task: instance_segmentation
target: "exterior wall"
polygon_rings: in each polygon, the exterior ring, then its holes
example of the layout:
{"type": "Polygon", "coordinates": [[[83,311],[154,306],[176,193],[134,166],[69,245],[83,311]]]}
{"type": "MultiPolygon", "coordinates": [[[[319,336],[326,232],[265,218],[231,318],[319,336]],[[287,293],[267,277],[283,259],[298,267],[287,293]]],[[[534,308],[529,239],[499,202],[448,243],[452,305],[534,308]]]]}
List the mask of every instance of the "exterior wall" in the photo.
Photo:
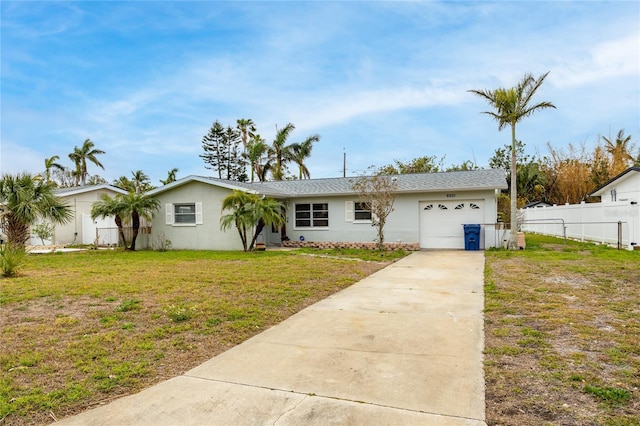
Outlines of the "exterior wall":
{"type": "MultiPolygon", "coordinates": [[[[113,197],[117,193],[106,189],[100,189],[98,190],[88,191],[84,193],[70,196],[61,196],[60,198],[66,202],[73,212],[73,218],[69,223],[62,225],[56,225],[53,239],[53,243],[62,245],[67,244],[81,244],[85,241],[93,241],[95,238],[95,227],[89,229],[85,226],[83,231],[83,216],[90,216],[92,205],[99,200],[102,194],[107,194],[113,197]],[[86,235],[88,230],[92,235],[86,235]]],[[[108,219],[109,227],[116,227],[115,223],[113,219],[108,219]]],[[[40,244],[39,239],[35,238],[35,241],[32,237],[32,243],[40,244]]],[[[101,225],[105,222],[101,222],[101,225]]]]}
{"type": "Polygon", "coordinates": [[[153,218],[152,225],[152,240],[160,238],[171,241],[171,247],[175,249],[214,250],[242,250],[242,244],[235,226],[223,232],[220,227],[220,219],[222,215],[222,200],[232,192],[228,189],[193,181],[158,194],[154,197],[160,202],[160,209],[153,218]],[[167,224],[167,216],[166,205],[175,203],[202,203],[202,224],[167,224]]]}
{"type": "MultiPolygon", "coordinates": [[[[375,227],[368,223],[349,222],[345,220],[345,201],[358,201],[358,197],[354,195],[337,197],[309,197],[287,200],[287,236],[292,240],[298,241],[303,237],[304,241],[323,242],[371,242],[375,240],[377,235],[375,227]],[[329,227],[320,229],[300,228],[295,228],[295,206],[299,203],[329,203],[329,227]]],[[[389,215],[385,228],[385,241],[392,243],[417,243],[420,239],[420,214],[419,205],[420,201],[425,201],[449,199],[480,199],[485,201],[485,221],[481,238],[485,247],[499,246],[501,239],[496,235],[495,226],[497,215],[497,204],[495,190],[487,191],[461,191],[456,193],[444,192],[408,194],[399,194],[394,203],[394,211],[389,215]]]]}
{"type": "Polygon", "coordinates": [[[617,202],[630,201],[640,201],[640,173],[636,172],[630,172],[628,175],[608,185],[606,190],[602,193],[601,198],[602,203],[612,203],[611,191],[615,189],[617,202]]]}
{"type": "Polygon", "coordinates": [[[618,202],[598,203],[554,206],[536,209],[527,209],[521,210],[524,217],[524,222],[522,228],[525,232],[532,232],[563,237],[565,225],[566,227],[566,237],[586,241],[584,240],[614,245],[618,244],[618,222],[621,222],[622,238],[622,245],[630,250],[640,245],[640,204],[633,204],[629,201],[620,201],[618,202]]]}

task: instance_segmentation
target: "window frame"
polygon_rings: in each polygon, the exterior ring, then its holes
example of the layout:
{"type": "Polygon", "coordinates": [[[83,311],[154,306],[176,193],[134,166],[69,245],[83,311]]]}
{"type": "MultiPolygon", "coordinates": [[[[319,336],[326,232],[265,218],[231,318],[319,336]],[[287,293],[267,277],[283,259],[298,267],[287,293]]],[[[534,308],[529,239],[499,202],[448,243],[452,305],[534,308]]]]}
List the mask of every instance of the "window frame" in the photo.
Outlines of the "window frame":
{"type": "Polygon", "coordinates": [[[201,202],[178,202],[174,203],[167,203],[165,206],[165,213],[166,217],[165,224],[169,226],[182,227],[192,227],[203,224],[203,210],[201,202]],[[193,206],[193,213],[178,213],[177,209],[181,206],[193,206]],[[177,217],[185,217],[188,216],[193,216],[193,221],[181,222],[176,220],[177,217]]]}
{"type": "Polygon", "coordinates": [[[355,201],[353,205],[353,223],[371,223],[373,216],[372,212],[370,208],[366,208],[366,203],[358,201],[355,201]],[[368,214],[368,218],[358,218],[359,213],[360,215],[364,214],[368,214]]]}
{"type": "Polygon", "coordinates": [[[294,206],[293,213],[294,229],[309,229],[324,230],[329,229],[330,224],[329,203],[327,202],[305,202],[303,203],[295,203],[294,206]],[[299,224],[299,221],[309,222],[309,225],[303,225],[299,224]],[[315,225],[316,222],[320,223],[326,221],[326,225],[315,225]],[[303,206],[308,206],[308,209],[302,209],[303,206]],[[324,206],[324,208],[320,207],[315,206],[324,206]]]}

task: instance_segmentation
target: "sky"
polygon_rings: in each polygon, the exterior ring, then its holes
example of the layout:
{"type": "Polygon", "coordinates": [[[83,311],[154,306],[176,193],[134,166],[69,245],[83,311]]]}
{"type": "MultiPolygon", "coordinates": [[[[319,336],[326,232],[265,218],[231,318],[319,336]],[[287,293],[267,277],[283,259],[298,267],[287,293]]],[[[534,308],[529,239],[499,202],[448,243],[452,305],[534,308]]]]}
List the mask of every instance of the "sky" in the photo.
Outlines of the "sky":
{"type": "Polygon", "coordinates": [[[59,154],[62,165],[73,167],[67,155],[89,137],[105,154],[98,156],[106,170],[89,165],[89,171],[111,181],[142,169],[156,186],[176,166],[179,178],[189,175],[214,176],[201,159],[203,137],[215,121],[234,126],[238,118],[253,119],[261,136],[271,143],[277,128],[293,122],[295,129],[288,140],[295,143],[315,134],[321,135],[307,163],[312,178],[341,177],[345,152],[347,177],[362,174],[367,168],[434,155],[447,166],[470,161],[484,168],[497,149],[511,143],[510,129],[499,131],[497,123],[484,113],[492,108],[468,90],[515,86],[526,73],[549,74],[532,101],[551,101],[557,108],[538,111],[517,125],[517,138],[525,143],[528,154],[548,155],[547,144],[559,149],[570,145],[595,147],[601,135],[614,137],[621,128],[639,147],[640,133],[640,1],[469,2],[457,1],[216,2],[212,1],[0,1],[0,6],[0,168],[2,173],[43,172],[44,159],[59,154]]]}

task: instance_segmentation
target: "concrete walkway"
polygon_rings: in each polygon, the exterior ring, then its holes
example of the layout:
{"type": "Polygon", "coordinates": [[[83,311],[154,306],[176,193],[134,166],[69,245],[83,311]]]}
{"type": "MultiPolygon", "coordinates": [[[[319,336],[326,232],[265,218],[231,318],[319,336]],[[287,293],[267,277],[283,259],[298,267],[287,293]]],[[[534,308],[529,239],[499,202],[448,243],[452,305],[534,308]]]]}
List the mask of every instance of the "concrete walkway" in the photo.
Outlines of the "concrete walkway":
{"type": "Polygon", "coordinates": [[[483,252],[447,251],[424,251],[414,253],[342,291],[304,310],[275,326],[180,376],[109,404],[60,421],[64,425],[382,425],[485,425],[484,379],[482,361],[483,339],[483,252]]]}

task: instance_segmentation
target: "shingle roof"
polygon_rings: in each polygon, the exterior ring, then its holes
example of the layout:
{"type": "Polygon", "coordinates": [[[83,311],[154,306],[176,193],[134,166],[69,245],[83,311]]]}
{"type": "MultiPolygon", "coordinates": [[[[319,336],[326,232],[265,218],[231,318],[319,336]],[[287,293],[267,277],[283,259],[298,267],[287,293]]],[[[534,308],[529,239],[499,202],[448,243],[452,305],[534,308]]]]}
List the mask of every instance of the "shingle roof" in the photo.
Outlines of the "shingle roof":
{"type": "MultiPolygon", "coordinates": [[[[507,184],[504,170],[489,169],[484,170],[395,175],[389,177],[397,180],[397,193],[432,192],[462,190],[468,190],[507,189],[507,184]]],[[[272,181],[249,183],[245,182],[233,182],[212,178],[198,177],[199,182],[205,180],[214,184],[219,183],[225,186],[234,186],[240,189],[246,189],[270,196],[279,197],[342,195],[353,194],[351,187],[358,177],[310,179],[306,180],[272,181]]]]}
{"type": "Polygon", "coordinates": [[[54,193],[58,196],[65,197],[63,196],[75,195],[83,193],[97,190],[106,189],[119,193],[126,194],[126,191],[112,185],[106,184],[101,184],[97,185],[88,185],[75,187],[61,188],[54,189],[54,193]]]}

